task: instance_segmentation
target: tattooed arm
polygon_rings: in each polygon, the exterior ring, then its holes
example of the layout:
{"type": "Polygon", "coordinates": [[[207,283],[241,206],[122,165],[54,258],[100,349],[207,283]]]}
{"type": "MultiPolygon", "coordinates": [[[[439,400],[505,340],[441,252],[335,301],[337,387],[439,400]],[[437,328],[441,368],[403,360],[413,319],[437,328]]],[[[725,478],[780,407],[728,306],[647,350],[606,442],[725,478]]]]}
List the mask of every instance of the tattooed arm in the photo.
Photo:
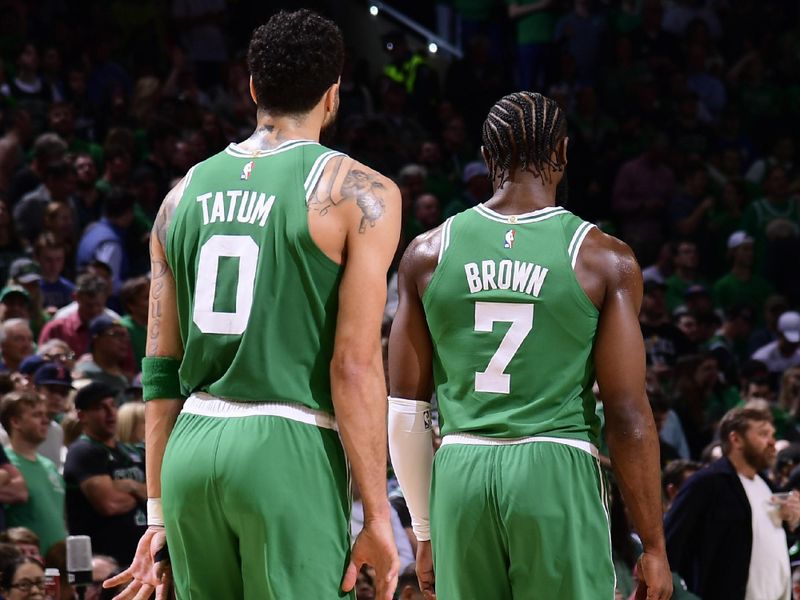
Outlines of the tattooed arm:
{"type": "MultiPolygon", "coordinates": [[[[184,184],[182,180],[166,197],[155,220],[150,244],[151,264],[151,282],[146,355],[150,357],[170,357],[178,359],[182,358],[183,352],[179,329],[174,277],[167,263],[165,251],[167,230],[176,206],[183,192],[184,184]]],[[[147,481],[148,497],[156,498],[161,496],[161,465],[166,444],[182,406],[182,401],[177,399],[156,399],[146,403],[146,443],[147,481]]]]}
{"type": "MultiPolygon", "coordinates": [[[[183,350],[179,330],[174,277],[167,262],[165,252],[167,230],[176,206],[182,195],[185,184],[183,179],[165,198],[155,221],[150,241],[151,267],[151,281],[146,353],[148,357],[168,357],[178,359],[182,358],[183,350]]],[[[135,600],[139,598],[148,598],[155,592],[157,600],[167,600],[170,583],[170,574],[167,561],[155,559],[166,545],[164,527],[150,526],[140,539],[131,565],[116,576],[103,583],[105,588],[128,584],[122,592],[116,596],[115,600],[135,600]]],[[[148,400],[145,407],[146,483],[148,498],[161,499],[161,471],[165,448],[183,404],[182,400],[174,398],[148,400]]]]}
{"type": "Polygon", "coordinates": [[[333,357],[330,367],[332,396],[340,435],[364,506],[364,530],[355,543],[350,567],[345,578],[344,589],[355,583],[359,563],[366,561],[374,567],[380,587],[394,590],[399,566],[389,520],[389,507],[386,490],[387,404],[382,359],[380,331],[386,298],[386,277],[399,239],[401,204],[399,191],[392,181],[348,158],[341,158],[329,167],[329,175],[320,182],[319,193],[309,201],[309,210],[320,210],[320,219],[328,219],[336,223],[335,230],[343,232],[344,271],[339,291],[339,303],[333,357]]]}

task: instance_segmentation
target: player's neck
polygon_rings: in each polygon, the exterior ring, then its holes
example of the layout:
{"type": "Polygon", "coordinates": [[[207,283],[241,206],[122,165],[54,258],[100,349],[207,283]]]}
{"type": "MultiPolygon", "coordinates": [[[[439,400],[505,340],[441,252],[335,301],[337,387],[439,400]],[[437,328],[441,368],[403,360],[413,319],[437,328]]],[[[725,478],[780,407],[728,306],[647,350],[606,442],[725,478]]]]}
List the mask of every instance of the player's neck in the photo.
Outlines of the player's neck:
{"type": "Polygon", "coordinates": [[[257,150],[267,150],[272,149],[287,141],[300,139],[318,141],[321,127],[314,115],[309,114],[304,118],[300,119],[295,116],[276,116],[259,109],[257,116],[257,127],[251,136],[240,145],[257,150]]]}
{"type": "Polygon", "coordinates": [[[544,208],[555,206],[556,202],[556,186],[542,183],[541,181],[532,182],[529,180],[525,181],[507,180],[502,186],[496,189],[492,198],[485,204],[490,208],[502,214],[518,214],[535,211],[544,208]]]}

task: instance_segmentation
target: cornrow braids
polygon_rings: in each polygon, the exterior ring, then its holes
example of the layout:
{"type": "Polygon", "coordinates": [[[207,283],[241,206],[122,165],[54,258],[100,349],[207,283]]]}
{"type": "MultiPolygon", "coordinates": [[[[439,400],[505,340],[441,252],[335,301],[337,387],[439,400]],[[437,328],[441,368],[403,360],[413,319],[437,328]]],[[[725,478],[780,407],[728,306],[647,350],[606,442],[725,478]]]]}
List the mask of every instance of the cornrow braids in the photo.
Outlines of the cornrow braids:
{"type": "Polygon", "coordinates": [[[508,179],[512,168],[519,167],[541,178],[549,177],[546,167],[558,171],[563,170],[564,164],[553,156],[558,144],[566,134],[566,126],[564,113],[555,101],[538,93],[523,91],[505,96],[492,107],[482,127],[482,142],[491,159],[490,178],[500,177],[500,188],[508,179]]]}

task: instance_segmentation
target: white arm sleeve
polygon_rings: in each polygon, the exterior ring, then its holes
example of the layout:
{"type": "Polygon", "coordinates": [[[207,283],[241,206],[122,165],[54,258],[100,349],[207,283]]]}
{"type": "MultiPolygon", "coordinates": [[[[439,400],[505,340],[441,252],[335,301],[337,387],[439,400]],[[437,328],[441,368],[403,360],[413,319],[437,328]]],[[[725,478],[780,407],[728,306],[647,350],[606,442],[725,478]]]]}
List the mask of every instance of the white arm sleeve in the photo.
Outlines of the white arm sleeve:
{"type": "Polygon", "coordinates": [[[389,449],[392,464],[410,513],[414,534],[419,541],[430,541],[429,508],[430,489],[433,455],[431,414],[431,403],[393,397],[389,396],[388,427],[389,449]]]}

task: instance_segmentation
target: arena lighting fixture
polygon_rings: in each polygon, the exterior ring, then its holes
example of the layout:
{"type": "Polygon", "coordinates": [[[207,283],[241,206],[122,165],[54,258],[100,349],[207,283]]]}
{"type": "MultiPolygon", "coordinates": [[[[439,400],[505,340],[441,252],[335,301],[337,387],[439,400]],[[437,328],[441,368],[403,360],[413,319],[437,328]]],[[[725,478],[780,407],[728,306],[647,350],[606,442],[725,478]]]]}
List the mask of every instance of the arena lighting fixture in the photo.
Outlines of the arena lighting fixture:
{"type": "Polygon", "coordinates": [[[378,6],[374,5],[370,5],[369,10],[369,11],[372,16],[376,16],[379,14],[379,10],[378,6]]]}
{"type": "Polygon", "coordinates": [[[438,45],[434,42],[430,42],[428,45],[428,49],[431,54],[433,54],[437,53],[438,49],[438,45]]]}

